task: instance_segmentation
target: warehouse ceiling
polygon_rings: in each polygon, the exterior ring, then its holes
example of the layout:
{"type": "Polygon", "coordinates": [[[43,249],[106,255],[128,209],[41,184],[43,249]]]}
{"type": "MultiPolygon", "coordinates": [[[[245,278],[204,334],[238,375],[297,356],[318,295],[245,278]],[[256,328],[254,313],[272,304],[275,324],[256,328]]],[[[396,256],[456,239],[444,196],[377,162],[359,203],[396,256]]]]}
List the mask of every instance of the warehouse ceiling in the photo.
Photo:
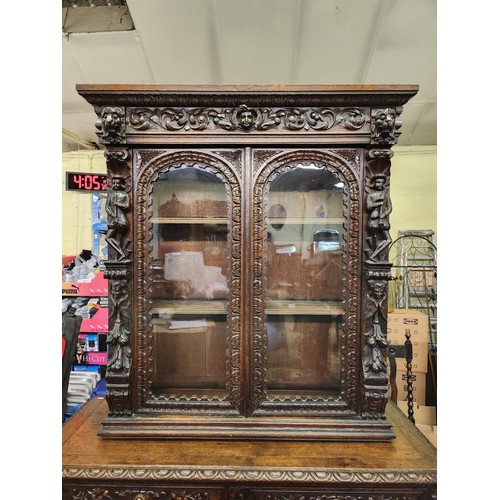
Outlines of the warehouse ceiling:
{"type": "Polygon", "coordinates": [[[398,145],[436,145],[437,68],[436,63],[436,0],[219,0],[63,0],[62,17],[62,100],[63,152],[93,147],[97,141],[93,108],[74,90],[77,83],[192,84],[419,84],[420,91],[405,107],[402,117],[403,126],[398,145]]]}

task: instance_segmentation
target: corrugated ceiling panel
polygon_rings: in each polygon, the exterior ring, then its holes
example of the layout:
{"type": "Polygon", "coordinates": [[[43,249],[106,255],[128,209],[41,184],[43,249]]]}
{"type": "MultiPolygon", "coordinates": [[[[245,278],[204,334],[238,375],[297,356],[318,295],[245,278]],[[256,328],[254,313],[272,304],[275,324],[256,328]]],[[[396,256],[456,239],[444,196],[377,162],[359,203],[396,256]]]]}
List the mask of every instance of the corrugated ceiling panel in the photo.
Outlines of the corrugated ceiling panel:
{"type": "Polygon", "coordinates": [[[97,118],[92,108],[90,112],[65,112],[63,118],[63,128],[64,128],[73,134],[88,142],[93,142],[97,143],[98,141],[95,131],[95,123],[97,118]]]}
{"type": "Polygon", "coordinates": [[[431,102],[426,104],[421,115],[420,116],[416,127],[411,138],[411,144],[419,144],[423,145],[430,144],[437,144],[437,104],[431,102]]]}
{"type": "Polygon", "coordinates": [[[63,110],[74,111],[88,110],[89,106],[77,93],[75,89],[75,82],[87,83],[87,79],[84,72],[74,56],[68,40],[63,35],[62,42],[62,98],[63,110]]]}
{"type": "Polygon", "coordinates": [[[366,63],[368,56],[373,34],[378,20],[378,13],[381,2],[372,0],[361,0],[354,2],[347,0],[303,0],[301,9],[300,28],[298,32],[299,39],[294,79],[294,83],[318,83],[322,84],[335,83],[372,83],[362,81],[366,63]]]}
{"type": "Polygon", "coordinates": [[[83,67],[89,81],[76,83],[154,83],[150,70],[146,61],[138,35],[134,30],[127,32],[117,32],[85,34],[70,34],[69,41],[74,55],[79,64],[83,67]]]}
{"type": "Polygon", "coordinates": [[[402,122],[401,134],[398,141],[398,145],[407,145],[411,144],[411,139],[413,135],[424,106],[424,103],[410,101],[409,103],[405,104],[403,108],[403,112],[400,118],[402,122]]]}
{"type": "Polygon", "coordinates": [[[137,30],[140,33],[146,55],[150,60],[156,82],[160,84],[214,84],[221,83],[217,36],[212,3],[204,0],[148,0],[146,9],[144,0],[128,0],[128,5],[137,30]]]}
{"type": "Polygon", "coordinates": [[[414,101],[424,101],[428,99],[436,79],[437,68],[436,41],[436,0],[387,0],[385,4],[385,15],[377,37],[374,42],[373,53],[366,80],[372,83],[402,83],[417,84],[421,87],[419,93],[415,96],[414,101]]]}
{"type": "Polygon", "coordinates": [[[272,1],[264,0],[219,0],[215,2],[219,33],[225,83],[234,84],[280,84],[289,83],[292,75],[292,69],[297,10],[299,5],[299,0],[276,0],[272,1]]]}

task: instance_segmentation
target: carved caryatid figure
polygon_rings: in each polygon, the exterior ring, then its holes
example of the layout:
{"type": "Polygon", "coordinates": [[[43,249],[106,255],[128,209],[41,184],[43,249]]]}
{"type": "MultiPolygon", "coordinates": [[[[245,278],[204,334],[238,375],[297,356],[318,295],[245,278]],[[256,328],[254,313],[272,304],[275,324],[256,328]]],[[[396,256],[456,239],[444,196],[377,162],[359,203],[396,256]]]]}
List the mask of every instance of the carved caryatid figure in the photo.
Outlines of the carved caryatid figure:
{"type": "Polygon", "coordinates": [[[366,338],[366,345],[364,351],[364,362],[365,368],[377,373],[386,369],[386,362],[385,364],[383,349],[387,348],[388,344],[386,336],[382,330],[380,322],[383,312],[383,302],[386,296],[386,282],[377,280],[369,280],[368,284],[370,288],[365,316],[365,318],[368,322],[368,326],[367,331],[363,334],[366,338]]]}
{"type": "Polygon", "coordinates": [[[119,280],[110,280],[110,297],[109,318],[114,321],[114,325],[107,337],[107,343],[110,347],[110,358],[108,361],[108,369],[112,371],[128,370],[130,366],[130,325],[129,300],[127,292],[127,280],[121,279],[119,280]]]}
{"type": "Polygon", "coordinates": [[[111,189],[108,193],[106,208],[106,212],[108,216],[108,230],[106,240],[109,244],[117,253],[117,260],[123,260],[127,255],[126,247],[129,242],[125,237],[129,227],[125,212],[130,208],[129,196],[125,190],[125,181],[123,177],[112,177],[111,189]]]}
{"type": "Polygon", "coordinates": [[[392,206],[387,185],[387,176],[383,174],[373,175],[371,181],[371,185],[366,200],[366,207],[370,214],[368,224],[368,235],[367,239],[368,247],[368,256],[369,262],[376,262],[382,259],[381,253],[389,246],[391,242],[389,216],[392,210],[392,206]]]}

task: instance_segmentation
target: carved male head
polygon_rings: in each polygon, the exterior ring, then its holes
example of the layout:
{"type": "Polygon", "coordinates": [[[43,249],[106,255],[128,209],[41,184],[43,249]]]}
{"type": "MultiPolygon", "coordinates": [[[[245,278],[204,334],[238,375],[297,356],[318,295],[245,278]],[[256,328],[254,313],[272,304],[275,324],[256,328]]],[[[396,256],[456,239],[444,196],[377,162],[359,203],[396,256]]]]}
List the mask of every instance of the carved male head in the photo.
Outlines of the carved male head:
{"type": "Polygon", "coordinates": [[[237,119],[240,126],[244,129],[250,129],[254,125],[255,121],[255,113],[253,110],[249,109],[245,106],[242,106],[240,110],[238,111],[237,115],[237,119]]]}

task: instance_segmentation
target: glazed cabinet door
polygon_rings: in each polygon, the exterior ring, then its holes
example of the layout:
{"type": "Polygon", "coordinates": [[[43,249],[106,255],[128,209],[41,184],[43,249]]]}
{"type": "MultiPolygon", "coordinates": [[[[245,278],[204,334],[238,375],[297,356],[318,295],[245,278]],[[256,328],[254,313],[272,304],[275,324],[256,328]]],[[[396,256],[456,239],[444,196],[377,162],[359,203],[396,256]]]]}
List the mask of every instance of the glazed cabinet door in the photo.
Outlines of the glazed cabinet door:
{"type": "Polygon", "coordinates": [[[148,322],[137,322],[138,352],[148,352],[149,356],[139,359],[139,385],[146,388],[138,406],[145,411],[160,407],[186,411],[238,408],[240,385],[233,372],[239,370],[238,360],[233,359],[238,355],[240,286],[239,269],[241,258],[240,238],[241,228],[241,189],[239,177],[241,151],[226,151],[227,158],[215,152],[194,150],[164,151],[140,151],[136,154],[138,217],[136,221],[138,254],[145,256],[144,263],[138,263],[143,274],[137,276],[137,289],[139,294],[137,318],[146,317],[148,322]]]}
{"type": "Polygon", "coordinates": [[[255,413],[278,412],[319,413],[354,408],[355,398],[348,399],[358,383],[356,373],[358,360],[347,352],[355,353],[358,341],[356,315],[347,316],[357,308],[358,292],[348,273],[357,272],[359,228],[359,184],[356,174],[359,170],[360,155],[358,151],[303,150],[274,152],[255,150],[253,157],[257,172],[254,182],[253,210],[254,216],[254,285],[253,312],[254,318],[253,345],[263,347],[254,354],[254,371],[253,401],[255,413]]]}

